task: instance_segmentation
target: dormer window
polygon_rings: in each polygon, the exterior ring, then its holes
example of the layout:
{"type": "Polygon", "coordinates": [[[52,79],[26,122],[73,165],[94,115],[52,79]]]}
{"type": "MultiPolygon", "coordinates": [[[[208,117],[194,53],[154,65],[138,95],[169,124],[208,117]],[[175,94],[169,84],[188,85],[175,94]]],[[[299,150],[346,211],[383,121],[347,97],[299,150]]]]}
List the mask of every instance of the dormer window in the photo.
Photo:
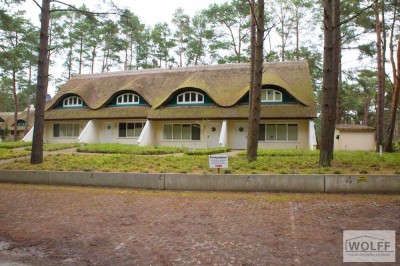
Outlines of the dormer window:
{"type": "Polygon", "coordinates": [[[135,104],[139,104],[139,96],[135,94],[131,93],[126,93],[117,97],[117,105],[135,104]]]}
{"type": "Polygon", "coordinates": [[[191,91],[187,92],[185,92],[178,95],[177,98],[177,104],[197,104],[204,103],[204,95],[200,93],[191,91]]]}
{"type": "Polygon", "coordinates": [[[261,93],[261,102],[282,102],[282,93],[276,90],[272,89],[263,89],[261,93]]]}
{"type": "Polygon", "coordinates": [[[63,100],[63,107],[78,107],[83,106],[83,102],[81,98],[76,96],[72,96],[63,100]]]}

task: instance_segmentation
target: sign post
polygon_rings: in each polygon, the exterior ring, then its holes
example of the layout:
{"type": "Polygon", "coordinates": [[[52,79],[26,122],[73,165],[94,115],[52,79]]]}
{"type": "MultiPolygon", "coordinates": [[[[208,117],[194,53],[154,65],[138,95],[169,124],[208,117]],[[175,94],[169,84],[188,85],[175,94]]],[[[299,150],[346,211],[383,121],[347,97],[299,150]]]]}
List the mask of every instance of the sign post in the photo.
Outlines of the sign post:
{"type": "Polygon", "coordinates": [[[228,155],[209,155],[209,166],[211,169],[215,169],[216,168],[218,173],[220,173],[220,169],[223,168],[228,168],[228,155]]]}

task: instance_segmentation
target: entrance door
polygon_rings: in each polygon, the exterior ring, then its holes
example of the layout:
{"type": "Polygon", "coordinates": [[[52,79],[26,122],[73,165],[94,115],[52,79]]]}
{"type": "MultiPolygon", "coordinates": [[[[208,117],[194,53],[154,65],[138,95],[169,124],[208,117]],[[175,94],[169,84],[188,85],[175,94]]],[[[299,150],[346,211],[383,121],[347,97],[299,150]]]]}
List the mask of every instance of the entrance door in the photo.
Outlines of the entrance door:
{"type": "Polygon", "coordinates": [[[219,140],[221,128],[221,124],[219,123],[211,123],[207,125],[206,133],[207,135],[207,144],[208,148],[212,148],[220,146],[219,145],[219,140]]]}
{"type": "Polygon", "coordinates": [[[234,133],[233,149],[246,149],[247,147],[247,139],[248,127],[247,123],[236,123],[234,127],[235,132],[234,133]]]}
{"type": "Polygon", "coordinates": [[[105,122],[103,126],[103,143],[112,143],[113,141],[113,123],[109,122],[105,122]]]}

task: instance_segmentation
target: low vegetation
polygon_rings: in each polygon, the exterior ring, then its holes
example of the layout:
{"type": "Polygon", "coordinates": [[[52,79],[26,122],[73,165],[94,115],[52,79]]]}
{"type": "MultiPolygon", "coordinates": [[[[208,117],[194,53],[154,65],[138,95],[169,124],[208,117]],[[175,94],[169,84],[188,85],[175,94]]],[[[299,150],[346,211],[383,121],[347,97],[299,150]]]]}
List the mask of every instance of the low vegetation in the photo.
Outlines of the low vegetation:
{"type": "MultiPolygon", "coordinates": [[[[43,145],[43,150],[46,151],[54,151],[68,149],[77,147],[80,145],[77,143],[70,143],[54,144],[50,144],[48,143],[43,145]]],[[[30,151],[32,150],[32,147],[28,147],[24,149],[30,151]]]]}
{"type": "Polygon", "coordinates": [[[14,151],[8,148],[0,148],[0,160],[2,160],[16,158],[24,156],[30,155],[30,152],[28,151],[14,151]]]}
{"type": "Polygon", "coordinates": [[[0,150],[1,148],[6,149],[10,149],[26,147],[30,146],[33,144],[30,142],[17,141],[13,142],[0,142],[0,150]]]}
{"type": "Polygon", "coordinates": [[[102,143],[100,144],[85,144],[77,149],[79,151],[77,152],[94,153],[121,154],[147,155],[171,154],[176,153],[182,153],[188,150],[184,148],[168,147],[143,147],[135,145],[129,145],[113,143],[102,143]]]}
{"type": "Polygon", "coordinates": [[[223,153],[228,152],[232,149],[225,147],[217,147],[219,148],[214,148],[202,149],[186,151],[185,154],[190,155],[209,155],[223,153]]]}
{"type": "MultiPolygon", "coordinates": [[[[284,150],[260,150],[258,159],[253,162],[248,162],[244,152],[229,158],[229,169],[222,169],[222,173],[231,174],[400,174],[400,153],[394,153],[390,154],[386,153],[382,156],[373,152],[335,152],[335,158],[333,162],[333,166],[328,168],[320,168],[318,165],[318,151],[284,150]]],[[[208,160],[208,155],[190,156],[185,154],[180,156],[171,155],[161,156],[153,156],[130,154],[114,154],[92,155],[84,154],[80,155],[72,154],[59,154],[45,157],[44,163],[39,165],[30,165],[28,159],[4,165],[0,165],[0,169],[10,169],[74,171],[130,172],[151,173],[216,173],[216,169],[209,169],[208,160]]]]}

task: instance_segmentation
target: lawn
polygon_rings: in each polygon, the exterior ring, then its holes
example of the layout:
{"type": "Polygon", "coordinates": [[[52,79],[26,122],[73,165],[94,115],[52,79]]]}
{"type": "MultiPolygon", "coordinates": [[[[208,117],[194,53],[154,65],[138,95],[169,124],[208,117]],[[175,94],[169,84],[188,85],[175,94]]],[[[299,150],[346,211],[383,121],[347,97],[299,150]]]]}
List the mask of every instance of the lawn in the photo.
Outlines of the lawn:
{"type": "Polygon", "coordinates": [[[30,146],[33,144],[30,142],[17,141],[15,142],[0,142],[0,150],[1,148],[6,149],[10,149],[26,147],[30,146]]]}
{"type": "Polygon", "coordinates": [[[30,155],[30,152],[28,151],[13,151],[12,149],[8,148],[0,148],[0,160],[2,160],[14,158],[30,155]]]}
{"type": "MultiPolygon", "coordinates": [[[[46,151],[56,151],[65,149],[76,148],[74,147],[79,147],[80,144],[76,143],[69,143],[51,144],[47,143],[43,145],[43,150],[46,151]]],[[[25,150],[31,151],[32,149],[32,147],[26,147],[25,150]]]]}
{"type": "MultiPolygon", "coordinates": [[[[322,168],[318,166],[318,161],[319,155],[318,151],[284,150],[260,150],[258,160],[253,162],[248,162],[244,152],[229,158],[229,168],[222,171],[223,173],[232,174],[400,174],[400,153],[385,154],[382,156],[373,152],[335,152],[333,166],[328,168],[322,168]]],[[[209,169],[207,155],[192,156],[186,155],[176,156],[172,155],[160,156],[139,155],[127,154],[78,155],[68,154],[45,156],[44,163],[39,165],[29,165],[29,160],[24,160],[10,164],[0,165],[0,169],[10,169],[17,170],[21,169],[42,170],[75,171],[129,172],[152,173],[215,173],[215,170],[209,169]]]]}

